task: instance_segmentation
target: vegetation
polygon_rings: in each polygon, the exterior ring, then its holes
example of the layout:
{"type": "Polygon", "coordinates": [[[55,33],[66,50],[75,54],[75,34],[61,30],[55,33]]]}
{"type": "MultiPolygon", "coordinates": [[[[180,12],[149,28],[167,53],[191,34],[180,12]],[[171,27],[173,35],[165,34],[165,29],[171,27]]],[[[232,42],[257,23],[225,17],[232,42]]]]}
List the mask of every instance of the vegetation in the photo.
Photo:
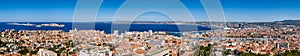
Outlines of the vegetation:
{"type": "MultiPolygon", "coordinates": [[[[6,48],[6,50],[0,51],[0,54],[4,54],[16,51],[18,53],[22,55],[25,55],[30,54],[30,56],[38,53],[39,49],[38,51],[39,48],[35,49],[32,50],[27,47],[21,45],[28,41],[29,40],[22,40],[18,41],[14,40],[13,42],[4,41],[6,40],[6,38],[2,38],[4,37],[0,36],[0,47],[6,48]],[[18,48],[13,48],[13,47],[17,47],[18,48]],[[8,46],[11,45],[13,46],[8,46]]],[[[56,53],[59,55],[62,53],[74,54],[76,53],[75,51],[71,51],[68,49],[66,48],[72,48],[76,46],[75,43],[74,44],[72,40],[69,40],[62,43],[63,44],[67,46],[65,47],[63,47],[63,46],[59,44],[60,45],[53,45],[53,47],[48,47],[44,48],[47,49],[56,53]]],[[[46,43],[46,41],[38,41],[38,43],[46,43]]],[[[48,41],[52,43],[54,42],[50,41],[48,41]]],[[[1,32],[0,34],[1,35],[1,32]]]]}
{"type": "Polygon", "coordinates": [[[1,38],[0,39],[0,47],[4,47],[7,43],[8,42],[3,42],[1,38]]]}
{"type": "Polygon", "coordinates": [[[61,45],[54,45],[54,47],[50,48],[47,49],[53,51],[59,55],[62,53],[67,52],[67,53],[71,54],[75,54],[75,52],[74,51],[68,52],[66,51],[70,51],[66,49],[67,48],[71,48],[75,46],[75,45],[72,40],[68,40],[65,44],[66,44],[66,48],[64,46],[62,49],[61,45]]]}
{"type": "MultiPolygon", "coordinates": [[[[296,50],[292,50],[290,51],[286,51],[283,53],[281,53],[273,56],[300,56],[300,52],[299,52],[296,50]]],[[[242,52],[238,55],[241,56],[271,56],[268,54],[260,54],[248,53],[244,53],[242,52]]]]}
{"type": "Polygon", "coordinates": [[[260,54],[248,53],[244,53],[242,52],[238,55],[241,56],[270,56],[267,54],[260,54]]]}
{"type": "Polygon", "coordinates": [[[65,48],[50,48],[47,50],[49,50],[53,51],[59,55],[65,50],[67,49],[65,48]],[[58,49],[58,50],[57,51],[57,49],[58,49]]]}
{"type": "Polygon", "coordinates": [[[18,53],[20,53],[21,55],[25,55],[30,52],[29,51],[29,50],[25,48],[18,51],[18,53]]]}
{"type": "Polygon", "coordinates": [[[222,53],[225,55],[227,55],[231,54],[231,50],[226,50],[222,53]]]}
{"type": "Polygon", "coordinates": [[[283,53],[278,54],[277,56],[300,56],[300,52],[299,52],[296,50],[292,50],[290,51],[286,51],[283,53]]]}
{"type": "Polygon", "coordinates": [[[67,48],[72,47],[76,46],[75,45],[72,40],[70,40],[65,44],[67,44],[67,48]]]}
{"type": "Polygon", "coordinates": [[[69,54],[76,54],[76,52],[74,51],[70,51],[69,54]]]}
{"type": "Polygon", "coordinates": [[[3,43],[3,42],[0,37],[0,47],[4,46],[3,43]]]}
{"type": "MultiPolygon", "coordinates": [[[[8,46],[5,46],[9,43],[7,42],[2,41],[2,37],[0,35],[0,47],[3,47],[8,48],[8,46]]],[[[0,54],[4,54],[9,51],[6,51],[9,49],[2,51],[1,50],[0,54]]]]}
{"type": "Polygon", "coordinates": [[[212,52],[212,46],[210,45],[206,46],[207,47],[203,46],[200,46],[195,54],[195,56],[210,56],[212,52]]]}

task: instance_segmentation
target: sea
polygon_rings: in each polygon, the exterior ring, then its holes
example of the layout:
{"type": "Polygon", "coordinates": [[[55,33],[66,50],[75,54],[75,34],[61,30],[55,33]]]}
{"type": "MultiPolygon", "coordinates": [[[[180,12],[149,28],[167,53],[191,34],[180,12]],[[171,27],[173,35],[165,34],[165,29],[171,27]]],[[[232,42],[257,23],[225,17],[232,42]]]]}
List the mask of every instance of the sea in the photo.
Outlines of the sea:
{"type": "MultiPolygon", "coordinates": [[[[7,29],[13,29],[17,31],[20,30],[62,30],[67,32],[71,30],[72,30],[72,24],[75,22],[16,22],[20,24],[24,24],[28,23],[37,25],[42,24],[48,24],[53,23],[66,25],[63,27],[58,27],[42,26],[43,27],[30,26],[14,25],[8,23],[12,23],[10,22],[0,22],[0,31],[3,31],[7,29]]],[[[139,32],[151,30],[154,32],[158,31],[171,32],[179,32],[178,28],[176,27],[179,25],[173,24],[131,24],[130,29],[129,27],[129,31],[139,31],[139,32]]],[[[102,22],[95,22],[95,30],[105,31],[103,32],[107,33],[112,33],[111,28],[112,23],[102,22]]],[[[210,30],[212,29],[208,27],[198,26],[197,26],[198,31],[201,31],[210,30]]],[[[194,26],[196,25],[181,24],[188,27],[190,26],[194,26]]],[[[115,30],[119,30],[117,29],[112,29],[115,30]]]]}

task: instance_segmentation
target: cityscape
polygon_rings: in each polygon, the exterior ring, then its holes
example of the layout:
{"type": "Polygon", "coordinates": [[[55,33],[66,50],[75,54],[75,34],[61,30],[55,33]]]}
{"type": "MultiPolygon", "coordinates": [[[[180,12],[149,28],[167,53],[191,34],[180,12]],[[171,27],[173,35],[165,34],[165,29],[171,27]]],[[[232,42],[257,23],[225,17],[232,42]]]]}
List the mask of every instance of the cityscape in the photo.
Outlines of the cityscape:
{"type": "MultiPolygon", "coordinates": [[[[175,36],[167,32],[161,31],[153,32],[152,30],[140,32],[139,31],[123,32],[119,34],[118,30],[114,30],[112,34],[108,34],[103,31],[97,30],[80,30],[74,29],[67,32],[60,30],[21,30],[17,31],[13,29],[8,29],[1,32],[1,55],[6,56],[30,55],[35,56],[94,56],[145,56],[159,56],[163,55],[176,56],[213,56],[234,55],[238,55],[242,56],[247,55],[252,55],[256,56],[260,55],[264,56],[283,55],[283,56],[288,55],[294,56],[295,55],[299,55],[300,48],[299,35],[300,30],[299,25],[295,24],[290,25],[285,22],[279,22],[257,23],[238,23],[234,22],[232,23],[227,23],[228,28],[220,29],[216,29],[207,31],[191,32],[177,32],[178,34],[182,34],[182,36],[175,36]]],[[[201,23],[204,24],[205,22],[201,23]]]]}
{"type": "Polygon", "coordinates": [[[34,0],[25,1],[19,0],[14,0],[10,1],[0,1],[0,56],[300,56],[300,17],[298,16],[300,5],[299,6],[300,1],[289,0],[283,1],[276,0],[272,1],[260,0],[247,0],[243,1],[235,0],[231,1],[229,0],[62,0],[42,0],[44,1],[34,0]]]}

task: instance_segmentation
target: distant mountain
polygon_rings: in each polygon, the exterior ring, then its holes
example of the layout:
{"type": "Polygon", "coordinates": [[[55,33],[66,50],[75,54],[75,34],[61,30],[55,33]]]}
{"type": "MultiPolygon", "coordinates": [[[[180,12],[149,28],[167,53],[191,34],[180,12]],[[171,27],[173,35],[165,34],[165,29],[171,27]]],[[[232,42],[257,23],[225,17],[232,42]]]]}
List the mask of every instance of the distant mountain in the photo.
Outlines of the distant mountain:
{"type": "Polygon", "coordinates": [[[277,21],[274,23],[278,24],[291,25],[300,25],[300,20],[285,20],[283,21],[277,21]]]}

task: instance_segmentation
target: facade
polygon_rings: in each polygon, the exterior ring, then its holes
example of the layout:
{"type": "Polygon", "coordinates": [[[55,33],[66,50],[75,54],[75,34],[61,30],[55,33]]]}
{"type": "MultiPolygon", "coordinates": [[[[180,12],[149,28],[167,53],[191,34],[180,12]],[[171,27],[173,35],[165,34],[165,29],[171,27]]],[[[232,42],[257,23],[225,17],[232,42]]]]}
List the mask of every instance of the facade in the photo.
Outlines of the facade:
{"type": "Polygon", "coordinates": [[[81,50],[79,56],[113,56],[112,53],[113,52],[106,49],[102,50],[81,50]]]}
{"type": "Polygon", "coordinates": [[[38,56],[56,56],[58,55],[54,52],[49,50],[42,49],[39,49],[38,54],[37,52],[38,56]]]}

